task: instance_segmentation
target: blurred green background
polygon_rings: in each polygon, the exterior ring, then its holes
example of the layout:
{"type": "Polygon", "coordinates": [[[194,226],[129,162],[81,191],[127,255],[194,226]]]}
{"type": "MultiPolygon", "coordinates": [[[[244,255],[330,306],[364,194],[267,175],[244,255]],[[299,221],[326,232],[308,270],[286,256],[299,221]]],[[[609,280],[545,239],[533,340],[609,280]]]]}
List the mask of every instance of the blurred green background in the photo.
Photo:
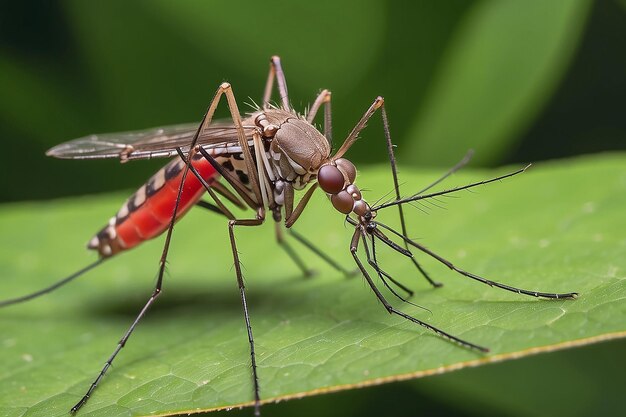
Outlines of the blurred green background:
{"type": "MultiPolygon", "coordinates": [[[[114,161],[60,161],[44,157],[45,150],[57,143],[87,134],[136,129],[199,120],[220,81],[231,81],[241,103],[260,100],[271,54],[281,54],[294,106],[303,109],[323,87],[332,89],[336,147],[377,95],[385,95],[393,135],[402,164],[449,166],[471,148],[476,150],[474,165],[492,166],[533,161],[612,149],[626,149],[626,120],[624,116],[626,11],[625,1],[538,1],[522,2],[476,1],[382,2],[377,0],[301,2],[191,1],[123,1],[89,2],[79,0],[56,2],[2,2],[0,15],[0,133],[4,146],[0,159],[5,175],[0,176],[1,199],[8,201],[45,198],[138,187],[162,161],[142,162],[120,166],[114,161]]],[[[348,156],[357,163],[382,162],[386,157],[380,122],[377,117],[348,156]]]]}
{"type": "MultiPolygon", "coordinates": [[[[178,1],[155,0],[91,2],[76,0],[56,2],[2,2],[0,6],[0,137],[2,141],[0,188],[2,201],[49,198],[138,187],[163,161],[145,161],[120,166],[116,161],[60,161],[44,157],[45,150],[60,142],[90,133],[128,130],[198,120],[220,82],[230,81],[241,103],[260,100],[272,53],[282,57],[294,106],[303,109],[323,87],[333,90],[334,139],[336,147],[377,95],[384,95],[401,165],[449,167],[470,148],[477,150],[473,166],[492,166],[566,157],[586,153],[626,149],[626,76],[626,1],[395,1],[366,0],[337,2],[319,0],[310,2],[178,1]]],[[[619,388],[624,389],[624,342],[617,342],[405,383],[315,398],[267,407],[271,415],[512,415],[619,415],[619,388]]],[[[386,160],[386,153],[380,120],[375,119],[348,155],[358,166],[386,160]]]]}

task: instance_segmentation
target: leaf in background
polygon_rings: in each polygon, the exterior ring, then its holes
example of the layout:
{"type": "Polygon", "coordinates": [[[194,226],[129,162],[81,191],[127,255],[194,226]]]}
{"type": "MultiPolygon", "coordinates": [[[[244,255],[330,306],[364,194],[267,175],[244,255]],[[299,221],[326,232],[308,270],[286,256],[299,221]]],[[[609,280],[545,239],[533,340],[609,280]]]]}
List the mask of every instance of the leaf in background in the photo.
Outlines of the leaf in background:
{"type": "MultiPolygon", "coordinates": [[[[413,301],[432,310],[432,314],[408,305],[401,309],[464,338],[490,347],[493,353],[487,357],[458,347],[424,330],[385,313],[360,278],[346,279],[318,263],[321,274],[312,280],[300,279],[296,267],[273,245],[273,225],[256,230],[242,230],[238,238],[243,259],[256,342],[263,399],[270,400],[401,379],[528,354],[626,334],[625,238],[626,156],[608,155],[542,165],[514,179],[480,188],[475,195],[463,192],[460,199],[440,199],[449,210],[423,205],[429,217],[411,208],[409,230],[429,247],[468,270],[514,285],[551,291],[580,291],[577,301],[542,301],[499,291],[462,278],[426,259],[424,264],[446,287],[430,290],[408,262],[381,248],[379,258],[392,274],[418,290],[413,301]]],[[[163,296],[140,326],[82,413],[82,417],[178,413],[250,403],[251,389],[248,348],[223,219],[197,210],[177,225],[163,296]]],[[[106,263],[98,270],[51,296],[0,311],[0,415],[61,417],[80,397],[151,291],[161,244],[154,242],[106,263]]],[[[5,206],[0,212],[2,297],[16,296],[39,288],[89,262],[80,245],[117,209],[124,196],[5,206]]],[[[350,230],[319,193],[296,227],[349,266],[348,245],[350,230]]],[[[358,181],[372,201],[391,188],[387,167],[365,170],[358,181]]],[[[436,177],[437,173],[403,170],[403,180],[416,190],[436,177]]],[[[492,176],[494,171],[460,173],[447,182],[451,186],[492,176]]],[[[396,218],[394,209],[378,213],[382,221],[396,218]]]]}
{"type": "MultiPolygon", "coordinates": [[[[333,96],[333,126],[335,134],[335,146],[339,146],[341,140],[349,133],[371,103],[379,95],[384,95],[390,122],[392,138],[395,144],[404,149],[404,144],[412,139],[407,132],[420,108],[423,97],[438,70],[438,66],[457,27],[472,6],[472,2],[406,2],[388,1],[383,46],[379,52],[378,56],[367,71],[368,75],[358,84],[352,88],[335,82],[338,74],[329,74],[329,78],[320,80],[320,86],[331,85],[333,96]],[[410,52],[406,47],[408,42],[411,46],[410,52]]],[[[363,139],[350,149],[350,157],[353,162],[381,163],[387,161],[380,116],[376,114],[363,133],[363,139]]]]}
{"type": "Polygon", "coordinates": [[[476,3],[460,26],[431,88],[409,135],[412,144],[405,152],[407,161],[444,165],[453,163],[456,157],[453,150],[473,148],[477,150],[477,161],[486,165],[502,156],[527,125],[540,111],[557,85],[578,43],[590,5],[589,1],[543,2],[511,2],[484,1],[476,3]]]}

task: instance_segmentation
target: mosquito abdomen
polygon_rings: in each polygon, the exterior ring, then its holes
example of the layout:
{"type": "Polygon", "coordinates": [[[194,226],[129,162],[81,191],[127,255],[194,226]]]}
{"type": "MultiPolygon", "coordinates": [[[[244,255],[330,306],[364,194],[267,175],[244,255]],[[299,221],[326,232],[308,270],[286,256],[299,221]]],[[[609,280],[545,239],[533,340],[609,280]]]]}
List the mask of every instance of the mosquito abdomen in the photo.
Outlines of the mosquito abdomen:
{"type": "MultiPolygon", "coordinates": [[[[126,201],[116,215],[110,219],[109,224],[96,234],[88,244],[88,248],[97,250],[102,257],[110,257],[121,251],[130,249],[142,243],[159,235],[166,230],[170,222],[182,178],[185,163],[179,158],[170,162],[156,173],[126,201]]],[[[190,171],[185,180],[177,213],[177,220],[183,216],[201,197],[204,191],[203,185],[190,171]]],[[[218,173],[205,158],[193,158],[192,165],[206,181],[210,185],[220,177],[218,173]]]]}

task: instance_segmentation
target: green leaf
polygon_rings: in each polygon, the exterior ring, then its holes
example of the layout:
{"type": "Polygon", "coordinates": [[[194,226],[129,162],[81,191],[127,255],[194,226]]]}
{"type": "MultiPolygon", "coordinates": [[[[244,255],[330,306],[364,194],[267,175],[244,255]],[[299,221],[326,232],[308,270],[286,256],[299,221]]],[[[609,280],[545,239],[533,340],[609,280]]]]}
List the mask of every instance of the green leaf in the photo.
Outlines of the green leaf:
{"type": "Polygon", "coordinates": [[[488,1],[477,2],[457,30],[430,90],[424,100],[419,114],[409,135],[413,140],[406,159],[415,162],[444,165],[452,163],[456,157],[454,149],[477,149],[477,162],[488,163],[502,157],[544,105],[557,85],[574,51],[583,28],[590,2],[573,0],[557,2],[510,2],[488,1]]]}
{"type": "MultiPolygon", "coordinates": [[[[431,290],[407,260],[381,247],[378,260],[396,277],[418,291],[412,301],[433,311],[402,304],[386,293],[404,311],[463,338],[491,348],[493,353],[483,355],[458,347],[417,326],[387,314],[359,277],[346,279],[297,246],[298,251],[321,272],[315,279],[305,279],[273,242],[273,226],[237,230],[239,249],[242,256],[258,357],[262,399],[270,401],[417,377],[626,335],[626,270],[623,208],[626,203],[626,155],[606,155],[540,165],[515,178],[459,194],[460,198],[444,198],[408,210],[410,235],[466,270],[519,287],[549,291],[579,291],[582,297],[574,301],[544,301],[512,294],[472,282],[421,256],[424,266],[446,286],[431,290]]],[[[252,398],[248,345],[234,275],[224,219],[195,209],[176,228],[163,295],[143,320],[80,416],[165,415],[249,404],[252,398]]],[[[0,310],[0,416],[64,416],[86,389],[151,292],[161,245],[156,241],[110,261],[77,282],[39,300],[0,310]]],[[[2,297],[12,297],[37,290],[93,260],[80,246],[116,211],[124,196],[118,195],[6,206],[0,209],[2,297]]],[[[351,265],[348,249],[351,231],[322,195],[316,196],[295,227],[347,266],[351,265]]],[[[372,202],[392,188],[386,167],[364,169],[358,180],[372,202]]],[[[403,168],[400,174],[407,193],[432,181],[439,173],[403,168]]],[[[449,187],[493,176],[497,172],[468,170],[448,180],[449,187]]],[[[379,220],[396,225],[394,208],[379,212],[379,220]]]]}

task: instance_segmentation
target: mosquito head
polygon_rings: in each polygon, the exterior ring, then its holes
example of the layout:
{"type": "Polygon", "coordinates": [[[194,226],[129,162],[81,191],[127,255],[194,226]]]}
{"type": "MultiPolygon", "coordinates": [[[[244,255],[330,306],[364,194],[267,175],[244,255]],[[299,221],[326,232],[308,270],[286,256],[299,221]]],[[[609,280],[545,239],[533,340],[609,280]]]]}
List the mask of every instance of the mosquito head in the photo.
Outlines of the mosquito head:
{"type": "Polygon", "coordinates": [[[354,184],[357,172],[355,166],[348,160],[344,158],[338,158],[327,163],[321,166],[317,174],[318,182],[320,186],[329,196],[332,204],[338,211],[344,214],[355,213],[363,224],[369,224],[375,216],[375,212],[371,208],[368,203],[364,200],[358,187],[354,184]]]}

